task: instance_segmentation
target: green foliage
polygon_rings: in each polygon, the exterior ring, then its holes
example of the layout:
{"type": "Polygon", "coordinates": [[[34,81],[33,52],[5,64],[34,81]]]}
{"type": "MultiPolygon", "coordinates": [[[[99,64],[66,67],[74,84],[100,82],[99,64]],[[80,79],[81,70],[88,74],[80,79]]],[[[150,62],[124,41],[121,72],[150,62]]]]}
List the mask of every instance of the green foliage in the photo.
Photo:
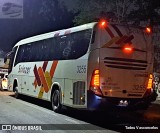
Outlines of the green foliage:
{"type": "MultiPolygon", "coordinates": [[[[75,24],[76,25],[87,23],[92,21],[96,21],[101,18],[105,18],[108,20],[110,20],[119,23],[125,22],[134,21],[138,24],[139,24],[139,22],[143,20],[145,21],[150,20],[151,23],[153,23],[153,21],[157,21],[157,16],[159,16],[155,9],[156,9],[160,8],[160,1],[158,0],[75,0],[75,4],[72,0],[72,6],[66,6],[68,9],[70,11],[77,14],[74,19],[73,21],[75,24]]],[[[65,0],[61,0],[64,4],[65,6],[65,0]]]]}
{"type": "Polygon", "coordinates": [[[138,10],[135,10],[131,12],[129,17],[128,18],[128,19],[132,19],[136,21],[136,22],[143,21],[141,20],[145,21],[149,20],[150,21],[150,25],[157,24],[155,23],[160,22],[158,18],[159,18],[159,15],[157,11],[160,7],[160,1],[158,0],[136,0],[135,5],[136,6],[138,7],[138,10]]]}

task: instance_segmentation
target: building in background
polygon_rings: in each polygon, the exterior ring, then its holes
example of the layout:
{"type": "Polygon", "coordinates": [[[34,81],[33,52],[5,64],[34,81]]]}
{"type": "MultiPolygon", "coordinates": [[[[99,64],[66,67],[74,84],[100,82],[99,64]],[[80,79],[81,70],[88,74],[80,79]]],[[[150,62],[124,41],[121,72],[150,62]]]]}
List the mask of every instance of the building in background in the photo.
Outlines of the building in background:
{"type": "Polygon", "coordinates": [[[6,54],[4,51],[0,50],[0,73],[8,73],[8,68],[6,64],[4,62],[4,58],[6,54]]]}

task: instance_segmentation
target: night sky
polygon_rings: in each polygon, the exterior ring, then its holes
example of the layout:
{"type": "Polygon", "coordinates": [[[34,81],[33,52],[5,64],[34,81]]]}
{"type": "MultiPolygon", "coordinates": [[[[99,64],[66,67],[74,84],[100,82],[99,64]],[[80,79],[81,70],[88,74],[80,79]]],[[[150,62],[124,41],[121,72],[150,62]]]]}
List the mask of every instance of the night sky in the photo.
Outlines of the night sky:
{"type": "MultiPolygon", "coordinates": [[[[59,7],[57,0],[52,0],[53,2],[53,7],[49,2],[45,7],[45,9],[41,8],[43,7],[43,0],[23,0],[23,18],[0,18],[0,49],[1,49],[6,52],[7,52],[11,51],[12,47],[20,40],[24,38],[30,37],[36,35],[48,32],[62,29],[72,27],[73,25],[72,21],[74,16],[74,15],[66,10],[59,7]],[[47,12],[44,10],[47,9],[47,12]]],[[[5,0],[0,0],[0,2],[3,1],[5,0]]],[[[1,5],[0,5],[1,8],[3,6],[1,5]]]]}

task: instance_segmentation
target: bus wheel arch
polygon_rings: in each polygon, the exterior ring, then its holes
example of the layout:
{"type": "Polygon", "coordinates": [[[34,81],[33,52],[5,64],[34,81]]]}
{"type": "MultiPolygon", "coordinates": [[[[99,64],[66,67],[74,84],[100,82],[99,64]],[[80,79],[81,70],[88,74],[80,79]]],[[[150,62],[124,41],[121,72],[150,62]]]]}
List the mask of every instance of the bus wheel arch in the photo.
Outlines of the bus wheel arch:
{"type": "Polygon", "coordinates": [[[53,111],[57,112],[57,113],[62,111],[62,107],[61,100],[62,102],[61,97],[62,99],[61,94],[61,89],[59,85],[57,84],[53,84],[51,92],[51,98],[50,96],[53,111]]]}
{"type": "Polygon", "coordinates": [[[13,86],[13,92],[15,93],[14,97],[17,98],[18,98],[18,83],[17,79],[14,79],[13,86]]]}

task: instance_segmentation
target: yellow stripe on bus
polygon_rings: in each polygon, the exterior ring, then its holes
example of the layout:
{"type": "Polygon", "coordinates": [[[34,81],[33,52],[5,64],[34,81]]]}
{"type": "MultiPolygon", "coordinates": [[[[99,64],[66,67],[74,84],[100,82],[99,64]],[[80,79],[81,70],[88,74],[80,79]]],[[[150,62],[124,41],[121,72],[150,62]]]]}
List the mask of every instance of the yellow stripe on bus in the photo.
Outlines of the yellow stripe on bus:
{"type": "Polygon", "coordinates": [[[44,89],[45,88],[41,87],[38,95],[38,98],[42,98],[43,97],[44,89]]]}
{"type": "MultiPolygon", "coordinates": [[[[48,86],[48,89],[50,89],[52,84],[52,80],[49,72],[47,70],[45,73],[45,78],[47,82],[48,86]]],[[[48,91],[47,90],[47,92],[48,92],[48,91]]]]}
{"type": "Polygon", "coordinates": [[[106,48],[110,46],[121,38],[119,36],[118,37],[117,35],[116,37],[114,37],[108,42],[102,46],[102,48],[106,48]]]}

